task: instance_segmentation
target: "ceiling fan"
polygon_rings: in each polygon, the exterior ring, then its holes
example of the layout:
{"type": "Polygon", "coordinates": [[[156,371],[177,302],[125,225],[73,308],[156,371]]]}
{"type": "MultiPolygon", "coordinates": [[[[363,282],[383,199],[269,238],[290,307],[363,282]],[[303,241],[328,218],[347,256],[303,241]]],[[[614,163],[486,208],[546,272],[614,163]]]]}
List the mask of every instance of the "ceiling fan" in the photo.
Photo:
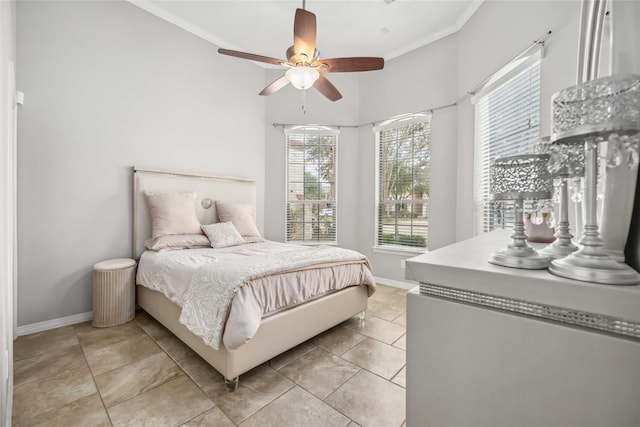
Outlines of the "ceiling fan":
{"type": "Polygon", "coordinates": [[[298,89],[305,90],[314,87],[331,101],[336,101],[342,98],[341,94],[329,80],[322,75],[326,72],[353,72],[379,70],[384,68],[384,59],[376,57],[356,57],[325,59],[320,59],[318,50],[316,48],[316,15],[304,9],[304,1],[302,9],[296,9],[294,24],[294,44],[286,50],[287,60],[278,59],[254,54],[219,48],[218,52],[222,54],[265,63],[281,65],[288,69],[285,75],[276,80],[262,90],[258,95],[270,95],[290,83],[298,89]]]}

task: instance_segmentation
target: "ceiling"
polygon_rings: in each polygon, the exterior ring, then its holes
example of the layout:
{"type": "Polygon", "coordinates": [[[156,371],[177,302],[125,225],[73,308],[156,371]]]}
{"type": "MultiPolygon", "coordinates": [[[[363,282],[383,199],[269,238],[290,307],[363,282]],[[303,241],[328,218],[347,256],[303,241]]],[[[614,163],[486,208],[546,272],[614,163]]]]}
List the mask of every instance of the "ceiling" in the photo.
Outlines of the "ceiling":
{"type": "MultiPolygon", "coordinates": [[[[388,60],[425,45],[458,31],[481,5],[483,0],[307,0],[305,8],[317,15],[317,47],[322,58],[361,56],[383,57],[388,60]]],[[[135,5],[190,32],[211,42],[220,47],[284,59],[286,49],[293,44],[293,25],[295,9],[302,7],[302,1],[287,0],[283,1],[255,1],[241,0],[229,1],[213,0],[205,1],[129,0],[135,5]]]]}

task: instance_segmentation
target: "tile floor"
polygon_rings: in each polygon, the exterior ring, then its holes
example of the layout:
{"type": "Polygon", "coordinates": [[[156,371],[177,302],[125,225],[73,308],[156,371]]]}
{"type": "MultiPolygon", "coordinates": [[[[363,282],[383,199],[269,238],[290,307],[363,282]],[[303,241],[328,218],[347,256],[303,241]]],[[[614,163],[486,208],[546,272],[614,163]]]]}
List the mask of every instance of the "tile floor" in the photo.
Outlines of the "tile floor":
{"type": "Polygon", "coordinates": [[[367,426],[404,427],[405,411],[406,290],[380,285],[369,301],[366,323],[363,327],[355,317],[241,376],[239,388],[232,393],[226,391],[222,376],[144,311],[137,311],[135,321],[111,328],[93,328],[89,322],[20,337],[14,342],[14,388],[13,427],[28,426],[237,426],[246,427],[323,426],[367,426]]]}

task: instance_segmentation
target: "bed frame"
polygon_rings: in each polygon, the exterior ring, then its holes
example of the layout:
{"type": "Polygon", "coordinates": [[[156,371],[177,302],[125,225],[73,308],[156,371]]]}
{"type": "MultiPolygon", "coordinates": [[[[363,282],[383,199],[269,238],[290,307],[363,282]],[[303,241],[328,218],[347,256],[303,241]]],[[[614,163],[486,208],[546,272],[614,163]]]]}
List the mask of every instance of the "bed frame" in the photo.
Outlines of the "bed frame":
{"type": "MultiPolygon", "coordinates": [[[[214,350],[179,322],[181,308],[158,292],[137,284],[137,304],[169,330],[223,375],[228,388],[232,391],[237,388],[240,375],[328,329],[358,314],[363,314],[367,307],[367,290],[365,286],[353,286],[267,317],[262,322],[254,337],[246,344],[235,350],[227,350],[222,343],[219,350],[214,350]]],[[[145,249],[144,242],[151,234],[151,221],[144,197],[144,191],[194,191],[198,194],[197,205],[198,217],[203,224],[218,222],[215,210],[215,200],[231,201],[255,205],[256,183],[252,179],[135,168],[133,172],[133,256],[137,260],[145,249]]]]}

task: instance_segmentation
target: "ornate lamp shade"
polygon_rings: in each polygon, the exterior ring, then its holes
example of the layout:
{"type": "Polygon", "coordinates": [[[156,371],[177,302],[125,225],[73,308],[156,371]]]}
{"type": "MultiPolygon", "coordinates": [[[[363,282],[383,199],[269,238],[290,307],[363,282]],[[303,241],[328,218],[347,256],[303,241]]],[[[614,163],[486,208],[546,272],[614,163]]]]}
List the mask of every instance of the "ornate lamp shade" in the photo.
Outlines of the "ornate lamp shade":
{"type": "Polygon", "coordinates": [[[550,156],[549,154],[524,154],[496,159],[492,164],[491,171],[490,189],[494,200],[543,199],[551,199],[552,183],[547,167],[550,156]]]}
{"type": "Polygon", "coordinates": [[[610,134],[626,135],[635,134],[640,131],[640,76],[629,74],[606,77],[590,81],[561,90],[552,96],[552,131],[551,142],[572,143],[584,143],[586,138],[593,137],[607,138],[610,134]]]}
{"type": "Polygon", "coordinates": [[[583,235],[579,242],[582,248],[561,259],[555,259],[548,268],[551,273],[573,279],[606,284],[640,284],[640,274],[623,263],[619,263],[604,250],[598,227],[596,213],[598,144],[608,138],[610,145],[619,150],[621,143],[629,157],[629,166],[637,166],[637,135],[640,130],[640,75],[618,75],[589,81],[563,90],[552,96],[552,131],[551,142],[555,144],[583,146],[585,155],[585,195],[586,221],[583,235]]]}
{"type": "Polygon", "coordinates": [[[528,154],[501,158],[494,161],[492,165],[490,187],[494,200],[515,200],[516,207],[514,232],[511,237],[512,242],[502,249],[491,254],[488,261],[494,264],[510,267],[528,269],[546,269],[550,261],[548,257],[541,255],[526,242],[527,236],[524,231],[523,214],[523,201],[533,199],[551,199],[552,180],[547,168],[550,154],[528,154]]]}

